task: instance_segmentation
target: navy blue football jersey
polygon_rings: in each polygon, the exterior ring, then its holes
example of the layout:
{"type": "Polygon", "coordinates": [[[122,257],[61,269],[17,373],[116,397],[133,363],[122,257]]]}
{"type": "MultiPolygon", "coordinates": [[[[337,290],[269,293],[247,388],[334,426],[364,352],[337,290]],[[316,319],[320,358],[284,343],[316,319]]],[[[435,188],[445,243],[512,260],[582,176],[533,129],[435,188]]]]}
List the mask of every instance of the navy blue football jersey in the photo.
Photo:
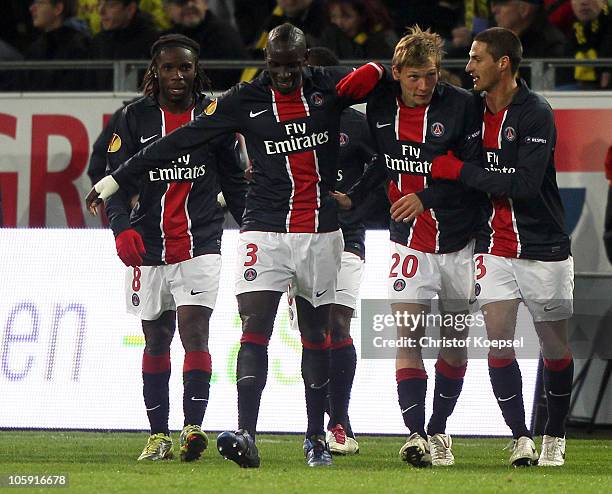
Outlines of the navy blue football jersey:
{"type": "Polygon", "coordinates": [[[466,185],[488,193],[490,200],[486,202],[483,218],[477,232],[475,252],[488,253],[504,257],[551,261],[565,260],[570,254],[570,240],[565,223],[564,210],[556,180],[554,153],[556,142],[556,131],[552,109],[546,100],[529,89],[524,81],[520,81],[518,90],[509,106],[494,115],[487,109],[484,98],[476,95],[482,117],[483,159],[474,163],[465,162],[459,178],[466,185]]]}
{"type": "Polygon", "coordinates": [[[269,76],[265,71],[251,83],[241,83],[213,102],[194,120],[177,131],[143,149],[112,174],[120,185],[130,181],[130,177],[139,176],[175,156],[182,156],[212,139],[227,132],[239,132],[244,135],[248,153],[252,162],[253,172],[247,195],[242,230],[282,232],[327,232],[338,230],[336,201],[328,195],[335,187],[338,163],[340,115],[353,101],[337,96],[335,85],[351,69],[332,67],[305,67],[303,71],[303,85],[291,94],[281,94],[272,87],[269,76]]]}
{"type": "Polygon", "coordinates": [[[391,202],[407,194],[416,193],[426,210],[410,223],[390,221],[390,240],[420,251],[431,253],[446,253],[463,249],[471,239],[479,213],[480,195],[460,184],[431,178],[431,164],[433,159],[450,151],[460,158],[477,160],[481,158],[480,124],[472,95],[463,89],[444,83],[438,83],[430,103],[424,106],[408,107],[401,100],[400,83],[384,78],[367,98],[367,116],[370,129],[376,143],[377,163],[348,194],[354,202],[360,203],[365,193],[383,180],[387,180],[391,202]]]}
{"type": "MultiPolygon", "coordinates": [[[[173,264],[207,253],[219,253],[224,215],[222,207],[217,202],[217,194],[222,191],[234,218],[239,222],[243,213],[246,184],[235,147],[235,135],[224,135],[207,144],[158,162],[145,173],[122,184],[122,188],[106,201],[106,210],[115,237],[128,228],[135,228],[142,236],[146,251],[143,260],[143,265],[173,264]]],[[[194,107],[181,114],[173,114],[160,107],[154,98],[146,97],[126,106],[118,119],[107,153],[108,173],[114,171],[127,159],[148,145],[189,122],[211,102],[202,97],[198,98],[194,107]]]]}

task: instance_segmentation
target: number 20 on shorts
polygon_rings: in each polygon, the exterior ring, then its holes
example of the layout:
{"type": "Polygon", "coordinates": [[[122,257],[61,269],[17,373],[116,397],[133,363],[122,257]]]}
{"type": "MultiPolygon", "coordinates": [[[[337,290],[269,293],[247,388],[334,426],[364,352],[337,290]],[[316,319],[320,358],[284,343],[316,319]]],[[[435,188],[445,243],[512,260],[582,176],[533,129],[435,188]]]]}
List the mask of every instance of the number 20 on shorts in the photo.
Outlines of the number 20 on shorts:
{"type": "MultiPolygon", "coordinates": [[[[404,278],[411,278],[415,275],[418,268],[418,258],[414,255],[410,254],[405,257],[401,265],[401,273],[404,278]]],[[[390,271],[389,278],[395,278],[399,276],[396,270],[401,261],[401,257],[399,253],[393,253],[392,258],[393,262],[390,271]]]]}

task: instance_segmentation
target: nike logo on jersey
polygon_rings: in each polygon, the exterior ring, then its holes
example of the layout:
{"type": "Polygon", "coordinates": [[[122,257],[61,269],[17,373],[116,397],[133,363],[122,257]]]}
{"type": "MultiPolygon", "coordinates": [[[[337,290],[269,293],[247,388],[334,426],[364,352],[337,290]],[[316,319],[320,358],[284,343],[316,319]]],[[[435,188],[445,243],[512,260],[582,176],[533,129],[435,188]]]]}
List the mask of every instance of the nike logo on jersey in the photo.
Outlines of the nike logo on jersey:
{"type": "Polygon", "coordinates": [[[320,292],[316,292],[316,297],[320,297],[328,291],[327,289],[325,290],[320,292]]]}
{"type": "Polygon", "coordinates": [[[208,401],[208,399],[204,398],[197,398],[194,396],[192,396],[191,399],[193,401],[208,401]]]}
{"type": "Polygon", "coordinates": [[[250,111],[249,116],[251,117],[249,118],[254,118],[268,111],[268,109],[266,109],[256,112],[250,111]]]}
{"type": "Polygon", "coordinates": [[[545,306],[544,308],[544,312],[548,312],[552,311],[561,307],[559,304],[558,306],[548,307],[550,306],[545,306]]]}
{"type": "Polygon", "coordinates": [[[156,134],[147,138],[146,138],[143,136],[140,137],[140,142],[144,144],[145,143],[157,137],[157,134],[156,134]]]}
{"type": "Polygon", "coordinates": [[[417,406],[419,404],[417,403],[416,403],[412,405],[411,406],[406,408],[406,409],[401,410],[402,415],[403,414],[408,411],[417,406]]]}
{"type": "Polygon", "coordinates": [[[160,407],[161,405],[162,404],[158,404],[157,406],[150,408],[146,408],[146,411],[152,411],[160,407]]]}
{"type": "Polygon", "coordinates": [[[505,398],[497,397],[499,398],[497,398],[499,402],[504,402],[508,401],[517,396],[516,394],[513,395],[509,397],[505,398]]]}
{"type": "Polygon", "coordinates": [[[386,127],[391,125],[391,123],[384,123],[376,122],[376,128],[378,129],[386,127]]]}
{"type": "Polygon", "coordinates": [[[205,292],[207,290],[199,291],[195,291],[192,289],[190,293],[193,296],[200,294],[205,292]]]}

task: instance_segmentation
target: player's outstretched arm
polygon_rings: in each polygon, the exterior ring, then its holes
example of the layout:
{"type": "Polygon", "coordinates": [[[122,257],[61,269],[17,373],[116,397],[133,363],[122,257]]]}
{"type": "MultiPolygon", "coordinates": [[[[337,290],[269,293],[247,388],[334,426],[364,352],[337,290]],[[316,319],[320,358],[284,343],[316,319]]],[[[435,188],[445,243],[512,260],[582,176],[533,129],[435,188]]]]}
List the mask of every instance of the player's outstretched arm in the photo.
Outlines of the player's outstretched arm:
{"type": "Polygon", "coordinates": [[[366,97],[376,86],[383,76],[385,71],[383,66],[376,62],[369,62],[348,74],[336,84],[336,91],[340,97],[348,97],[356,100],[360,100],[366,97]]]}
{"type": "MultiPolygon", "coordinates": [[[[133,156],[111,174],[119,186],[126,187],[131,183],[136,183],[142,174],[166,165],[191,152],[215,138],[229,132],[240,132],[239,110],[240,106],[239,85],[230,90],[221,97],[211,101],[204,111],[193,120],[160,139],[156,140],[133,156]]],[[[186,164],[176,161],[176,166],[187,166],[186,164]]]]}
{"type": "Polygon", "coordinates": [[[515,173],[500,173],[483,168],[483,161],[473,162],[463,161],[450,154],[434,158],[432,162],[431,172],[432,178],[452,180],[459,180],[466,185],[474,189],[489,193],[497,197],[509,197],[513,199],[529,200],[539,193],[546,171],[550,163],[555,144],[556,136],[552,111],[548,105],[539,104],[520,119],[518,134],[520,140],[515,173]]]}
{"type": "Polygon", "coordinates": [[[97,216],[97,207],[102,204],[105,200],[111,196],[119,189],[119,185],[111,175],[108,175],[94,185],[94,187],[90,190],[85,199],[86,207],[93,216],[97,216]]]}

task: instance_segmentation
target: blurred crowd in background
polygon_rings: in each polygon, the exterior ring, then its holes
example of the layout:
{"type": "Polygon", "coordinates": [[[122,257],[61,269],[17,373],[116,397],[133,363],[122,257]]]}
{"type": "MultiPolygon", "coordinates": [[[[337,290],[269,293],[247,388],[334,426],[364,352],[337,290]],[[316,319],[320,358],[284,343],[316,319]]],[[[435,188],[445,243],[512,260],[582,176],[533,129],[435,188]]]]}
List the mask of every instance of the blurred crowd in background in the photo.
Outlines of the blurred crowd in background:
{"type": "MultiPolygon", "coordinates": [[[[415,24],[441,34],[446,44],[446,58],[466,60],[473,35],[493,25],[513,30],[521,38],[525,58],[557,58],[592,59],[612,57],[612,18],[610,0],[98,0],[4,0],[0,26],[0,61],[41,60],[149,60],[151,44],[162,34],[182,33],[197,41],[201,48],[200,60],[262,60],[268,31],[281,23],[290,22],[305,31],[310,46],[326,46],[342,60],[390,60],[396,43],[407,27],[415,24]]],[[[113,88],[113,70],[80,71],[74,70],[48,70],[44,71],[1,71],[0,91],[107,91],[113,88]]],[[[612,89],[611,68],[578,65],[556,70],[556,86],[561,89],[612,89]]],[[[226,89],[240,80],[251,80],[258,70],[247,68],[208,71],[215,89],[226,89]]],[[[465,86],[470,85],[459,68],[449,74],[450,81],[465,86]]]]}

